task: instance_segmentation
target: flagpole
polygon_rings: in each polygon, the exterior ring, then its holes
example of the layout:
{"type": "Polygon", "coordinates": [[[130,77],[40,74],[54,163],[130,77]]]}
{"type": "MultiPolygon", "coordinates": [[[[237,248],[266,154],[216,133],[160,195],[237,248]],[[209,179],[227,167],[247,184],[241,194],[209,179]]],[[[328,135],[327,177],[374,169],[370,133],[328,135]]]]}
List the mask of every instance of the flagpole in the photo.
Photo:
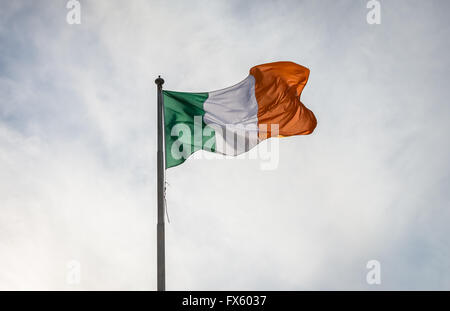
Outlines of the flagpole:
{"type": "Polygon", "coordinates": [[[163,99],[162,86],[165,82],[159,75],[155,82],[157,85],[157,116],[158,126],[157,133],[158,137],[157,146],[157,219],[157,291],[165,291],[165,250],[164,209],[164,160],[163,156],[164,152],[163,137],[164,134],[163,129],[163,99]]]}

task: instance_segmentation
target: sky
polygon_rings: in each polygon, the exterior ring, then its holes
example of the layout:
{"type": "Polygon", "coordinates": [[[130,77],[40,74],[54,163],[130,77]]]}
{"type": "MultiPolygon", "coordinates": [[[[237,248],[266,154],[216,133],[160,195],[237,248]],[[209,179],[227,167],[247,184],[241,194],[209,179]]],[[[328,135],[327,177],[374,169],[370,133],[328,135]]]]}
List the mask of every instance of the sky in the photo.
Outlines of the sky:
{"type": "MultiPolygon", "coordinates": [[[[190,158],[183,164],[167,171],[167,210],[171,222],[166,224],[166,264],[167,290],[450,290],[450,266],[449,121],[450,32],[449,1],[381,0],[381,24],[367,24],[367,0],[263,1],[207,1],[81,0],[81,24],[67,24],[67,0],[19,1],[0,0],[0,290],[156,290],[156,76],[163,76],[165,89],[190,92],[209,91],[225,88],[245,79],[251,66],[274,61],[293,61],[311,69],[310,79],[302,94],[302,102],[315,113],[319,124],[312,135],[279,139],[279,163],[275,170],[261,170],[261,159],[220,159],[190,158]],[[381,284],[367,284],[368,261],[378,261],[381,284]]],[[[256,150],[269,147],[265,141],[256,150]]]]}

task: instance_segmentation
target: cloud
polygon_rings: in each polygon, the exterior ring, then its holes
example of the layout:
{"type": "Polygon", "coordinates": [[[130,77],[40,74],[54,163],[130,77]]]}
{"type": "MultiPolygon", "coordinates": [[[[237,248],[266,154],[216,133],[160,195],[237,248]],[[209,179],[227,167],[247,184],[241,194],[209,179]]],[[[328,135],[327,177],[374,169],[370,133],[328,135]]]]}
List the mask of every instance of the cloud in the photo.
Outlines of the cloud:
{"type": "Polygon", "coordinates": [[[136,1],[129,3],[118,1],[82,2],[82,25],[67,25],[65,1],[30,3],[22,1],[2,5],[0,28],[0,202],[1,209],[0,226],[0,289],[155,289],[156,158],[156,94],[153,79],[161,73],[168,89],[183,91],[209,91],[229,86],[245,78],[251,65],[278,60],[291,60],[311,68],[311,77],[301,99],[315,113],[320,124],[312,136],[284,138],[280,140],[280,164],[276,171],[260,171],[258,160],[191,160],[167,172],[167,203],[171,223],[167,225],[167,289],[265,289],[269,290],[336,289],[449,289],[450,283],[448,217],[448,90],[445,86],[450,69],[445,52],[449,46],[448,23],[443,2],[398,1],[382,3],[382,25],[367,25],[365,1],[260,1],[249,4],[237,1],[206,3],[199,1],[188,2],[136,1]],[[377,287],[366,285],[366,263],[373,258],[381,262],[382,284],[377,287]],[[67,262],[75,259],[81,263],[81,284],[66,284],[67,262]]]}

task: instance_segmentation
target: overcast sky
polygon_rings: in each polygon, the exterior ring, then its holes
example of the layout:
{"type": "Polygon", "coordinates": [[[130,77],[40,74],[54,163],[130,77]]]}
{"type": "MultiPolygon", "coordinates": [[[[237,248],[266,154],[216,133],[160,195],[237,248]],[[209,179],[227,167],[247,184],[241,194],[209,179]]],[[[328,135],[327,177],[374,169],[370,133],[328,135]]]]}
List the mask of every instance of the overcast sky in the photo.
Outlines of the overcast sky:
{"type": "Polygon", "coordinates": [[[166,226],[167,290],[333,290],[450,289],[449,132],[450,22],[448,21],[449,1],[381,0],[381,25],[368,25],[366,0],[254,1],[159,1],[81,0],[81,25],[69,25],[66,21],[66,1],[0,1],[0,289],[149,290],[156,289],[156,92],[154,80],[161,73],[167,89],[181,91],[211,91],[230,86],[244,79],[253,65],[275,61],[292,61],[310,68],[311,74],[301,101],[317,115],[318,127],[312,135],[279,139],[279,166],[273,171],[260,170],[261,160],[229,159],[191,159],[167,172],[167,205],[171,223],[166,226]],[[366,263],[377,259],[381,265],[381,285],[366,284],[366,263]],[[68,263],[75,260],[81,264],[81,283],[67,283],[68,263]]]}

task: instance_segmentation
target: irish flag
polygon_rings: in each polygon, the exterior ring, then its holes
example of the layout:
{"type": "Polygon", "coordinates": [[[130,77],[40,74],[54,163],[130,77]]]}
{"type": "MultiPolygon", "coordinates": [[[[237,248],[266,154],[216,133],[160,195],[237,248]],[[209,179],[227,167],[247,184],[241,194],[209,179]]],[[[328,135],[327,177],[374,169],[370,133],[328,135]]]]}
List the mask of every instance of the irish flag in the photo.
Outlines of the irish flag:
{"type": "Polygon", "coordinates": [[[248,76],[244,80],[233,86],[218,91],[198,93],[189,93],[163,90],[166,168],[174,167],[182,163],[193,153],[198,150],[204,150],[229,155],[238,155],[249,150],[265,139],[276,136],[306,135],[312,133],[318,123],[312,112],[301,103],[300,97],[309,77],[309,69],[292,62],[275,62],[259,65],[251,68],[248,76]]]}

